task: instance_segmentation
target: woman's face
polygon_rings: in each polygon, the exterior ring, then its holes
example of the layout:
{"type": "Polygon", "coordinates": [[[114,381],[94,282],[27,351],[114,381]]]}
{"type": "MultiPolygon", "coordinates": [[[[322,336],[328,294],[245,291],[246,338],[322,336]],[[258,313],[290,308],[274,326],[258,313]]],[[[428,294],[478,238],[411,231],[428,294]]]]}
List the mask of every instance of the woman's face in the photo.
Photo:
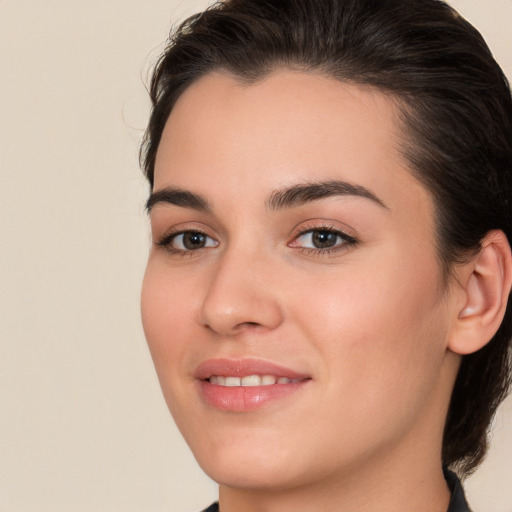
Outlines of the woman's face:
{"type": "Polygon", "coordinates": [[[282,70],[255,84],[245,86],[226,74],[210,74],[190,86],[178,100],[165,128],[156,159],[154,193],[150,203],[153,242],[143,287],[142,308],[144,328],[165,398],[179,427],[204,470],[219,483],[244,488],[295,486],[361,469],[411,459],[438,458],[444,417],[456,368],[455,357],[445,349],[458,304],[452,287],[444,286],[436,253],[432,199],[423,186],[413,178],[399,150],[400,136],[395,103],[380,92],[312,74],[282,70]]]}

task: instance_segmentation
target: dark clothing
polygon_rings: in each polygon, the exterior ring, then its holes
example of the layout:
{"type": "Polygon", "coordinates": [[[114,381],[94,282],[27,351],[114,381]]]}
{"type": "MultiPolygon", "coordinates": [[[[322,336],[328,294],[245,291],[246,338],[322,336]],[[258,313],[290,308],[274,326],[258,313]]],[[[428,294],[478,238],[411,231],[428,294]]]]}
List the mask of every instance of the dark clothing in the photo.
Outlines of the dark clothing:
{"type": "MultiPolygon", "coordinates": [[[[452,472],[445,470],[445,477],[452,494],[448,510],[447,512],[471,512],[466,500],[461,484],[457,476],[452,472]]],[[[219,508],[218,503],[214,503],[202,512],[219,512],[219,508]]]]}
{"type": "Polygon", "coordinates": [[[457,476],[451,471],[445,470],[444,475],[449,487],[452,494],[448,510],[447,512],[472,512],[466,500],[462,486],[457,476]]]}
{"type": "Polygon", "coordinates": [[[204,512],[219,512],[219,508],[218,503],[215,503],[203,511],[204,512]]]}
{"type": "Polygon", "coordinates": [[[219,512],[219,508],[218,503],[215,503],[203,511],[204,512],[219,512]]]}

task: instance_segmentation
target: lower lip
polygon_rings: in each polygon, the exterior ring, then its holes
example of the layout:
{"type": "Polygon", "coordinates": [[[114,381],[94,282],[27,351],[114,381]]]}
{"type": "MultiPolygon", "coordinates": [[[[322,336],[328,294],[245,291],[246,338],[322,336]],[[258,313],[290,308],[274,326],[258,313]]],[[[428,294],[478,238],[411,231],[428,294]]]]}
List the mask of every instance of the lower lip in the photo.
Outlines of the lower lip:
{"type": "Polygon", "coordinates": [[[229,387],[212,384],[208,381],[200,381],[201,392],[204,399],[208,404],[220,410],[238,412],[243,412],[255,410],[264,406],[274,401],[283,399],[294,394],[302,388],[309,380],[303,380],[298,382],[293,382],[285,384],[277,384],[273,385],[248,387],[241,386],[229,387]]]}

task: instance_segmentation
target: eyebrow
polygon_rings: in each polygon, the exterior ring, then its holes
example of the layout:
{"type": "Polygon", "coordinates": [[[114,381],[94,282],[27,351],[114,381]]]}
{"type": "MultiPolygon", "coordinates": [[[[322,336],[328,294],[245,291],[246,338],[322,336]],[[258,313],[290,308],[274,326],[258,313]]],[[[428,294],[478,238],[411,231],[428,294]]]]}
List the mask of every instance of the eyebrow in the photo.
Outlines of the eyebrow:
{"type": "Polygon", "coordinates": [[[178,188],[172,187],[167,187],[155,192],[152,192],[146,203],[146,210],[149,214],[154,206],[161,203],[174,205],[180,207],[188,208],[200,211],[211,212],[212,209],[207,200],[202,196],[198,194],[178,188]]]}
{"type": "Polygon", "coordinates": [[[390,210],[381,199],[364,186],[352,184],[348,182],[340,180],[332,180],[330,181],[300,184],[281,190],[274,191],[267,202],[267,207],[272,210],[277,210],[296,207],[311,202],[321,199],[334,196],[352,196],[361,197],[372,201],[383,208],[390,210]]]}
{"type": "MultiPolygon", "coordinates": [[[[385,209],[389,209],[381,199],[364,186],[356,185],[340,180],[331,180],[322,182],[299,184],[280,190],[274,191],[266,202],[266,206],[271,210],[278,210],[296,207],[324,198],[336,196],[354,196],[368,199],[385,209]]],[[[170,186],[152,193],[146,203],[146,209],[149,214],[153,207],[158,204],[163,203],[210,213],[214,210],[203,196],[186,190],[170,186]]]]}

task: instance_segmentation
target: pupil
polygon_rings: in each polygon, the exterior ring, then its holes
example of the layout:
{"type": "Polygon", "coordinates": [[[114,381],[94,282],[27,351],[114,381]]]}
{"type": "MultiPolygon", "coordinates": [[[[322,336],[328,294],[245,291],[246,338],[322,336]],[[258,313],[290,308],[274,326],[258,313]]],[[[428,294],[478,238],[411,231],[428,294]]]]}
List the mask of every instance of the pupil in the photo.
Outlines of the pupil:
{"type": "Polygon", "coordinates": [[[203,234],[196,232],[192,232],[184,234],[183,239],[183,243],[186,248],[191,250],[200,248],[204,247],[205,243],[205,237],[203,234]]]}
{"type": "Polygon", "coordinates": [[[313,233],[313,243],[316,248],[325,248],[332,247],[336,244],[337,236],[336,234],[331,232],[325,231],[318,231],[313,233]]]}

